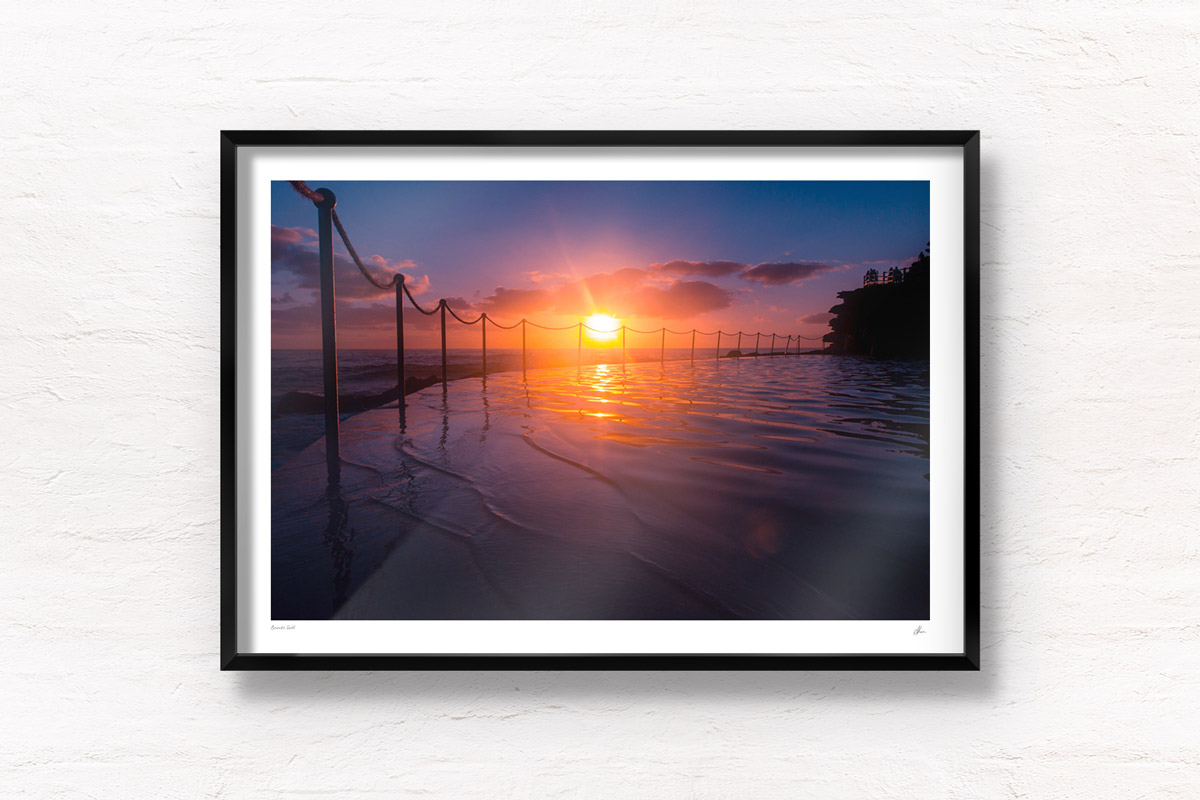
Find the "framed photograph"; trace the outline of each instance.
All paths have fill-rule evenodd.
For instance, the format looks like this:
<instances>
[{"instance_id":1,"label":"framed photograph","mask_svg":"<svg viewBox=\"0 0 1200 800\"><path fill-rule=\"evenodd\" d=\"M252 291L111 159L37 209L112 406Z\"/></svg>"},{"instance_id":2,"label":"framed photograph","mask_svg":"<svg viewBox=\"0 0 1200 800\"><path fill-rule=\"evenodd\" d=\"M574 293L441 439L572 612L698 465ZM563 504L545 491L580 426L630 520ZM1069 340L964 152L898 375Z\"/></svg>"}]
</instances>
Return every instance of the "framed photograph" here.
<instances>
[{"instance_id":1,"label":"framed photograph","mask_svg":"<svg viewBox=\"0 0 1200 800\"><path fill-rule=\"evenodd\" d=\"M978 381L979 141L978 131L562 132L222 132L222 669L979 669Z\"/></svg>"}]
</instances>

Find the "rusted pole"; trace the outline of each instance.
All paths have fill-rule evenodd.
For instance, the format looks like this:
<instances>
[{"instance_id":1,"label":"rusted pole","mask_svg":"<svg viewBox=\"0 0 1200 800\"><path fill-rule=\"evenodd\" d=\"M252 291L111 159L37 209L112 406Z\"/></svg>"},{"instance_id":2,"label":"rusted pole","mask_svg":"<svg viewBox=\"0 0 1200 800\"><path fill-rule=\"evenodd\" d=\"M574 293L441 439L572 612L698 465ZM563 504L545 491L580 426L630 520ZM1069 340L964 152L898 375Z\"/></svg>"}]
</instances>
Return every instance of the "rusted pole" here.
<instances>
[{"instance_id":1,"label":"rusted pole","mask_svg":"<svg viewBox=\"0 0 1200 800\"><path fill-rule=\"evenodd\" d=\"M522 349L522 369L523 375L526 371L526 321L523 317L521 321Z\"/></svg>"},{"instance_id":2,"label":"rusted pole","mask_svg":"<svg viewBox=\"0 0 1200 800\"><path fill-rule=\"evenodd\" d=\"M406 404L405 391L405 367L404 344L403 309L404 276L400 274L395 287L397 359L397 375L399 390L399 406L401 417L404 416Z\"/></svg>"},{"instance_id":3,"label":"rusted pole","mask_svg":"<svg viewBox=\"0 0 1200 800\"><path fill-rule=\"evenodd\" d=\"M691 349L691 361L694 362L695 342L696 331L694 328L692 332Z\"/></svg>"},{"instance_id":4,"label":"rusted pole","mask_svg":"<svg viewBox=\"0 0 1200 800\"><path fill-rule=\"evenodd\" d=\"M446 336L446 301L443 299L439 301L441 329L441 353L442 375L442 382L444 389L447 383L447 359Z\"/></svg>"},{"instance_id":5,"label":"rusted pole","mask_svg":"<svg viewBox=\"0 0 1200 800\"><path fill-rule=\"evenodd\" d=\"M337 365L334 268L332 230L332 214L336 204L336 197L329 188L321 188L316 191L323 196L323 200L315 204L318 210L319 254L319 265L321 292L323 363L325 426L327 463L330 483L338 483L340 478L339 427L339 395Z\"/></svg>"},{"instance_id":6,"label":"rusted pole","mask_svg":"<svg viewBox=\"0 0 1200 800\"><path fill-rule=\"evenodd\" d=\"M486 313L482 313L480 319L482 339L482 372L484 379L486 379L487 371L487 354L486 331L487 320Z\"/></svg>"}]
</instances>

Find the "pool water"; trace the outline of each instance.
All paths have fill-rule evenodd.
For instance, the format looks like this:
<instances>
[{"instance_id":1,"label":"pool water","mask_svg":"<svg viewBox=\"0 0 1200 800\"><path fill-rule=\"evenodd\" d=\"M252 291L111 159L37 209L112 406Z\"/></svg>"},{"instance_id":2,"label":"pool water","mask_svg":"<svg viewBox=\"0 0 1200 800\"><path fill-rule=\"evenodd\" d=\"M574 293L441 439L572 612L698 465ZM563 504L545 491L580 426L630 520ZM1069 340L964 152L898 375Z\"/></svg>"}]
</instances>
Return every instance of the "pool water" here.
<instances>
[{"instance_id":1,"label":"pool water","mask_svg":"<svg viewBox=\"0 0 1200 800\"><path fill-rule=\"evenodd\" d=\"M827 356L777 356L533 370L453 381L409 396L403 420L396 406L363 413L341 423L343 472L337 489L328 488L322 441L304 450L272 473L272 594L275 619L927 619L929 611L929 364Z\"/></svg>"}]
</instances>

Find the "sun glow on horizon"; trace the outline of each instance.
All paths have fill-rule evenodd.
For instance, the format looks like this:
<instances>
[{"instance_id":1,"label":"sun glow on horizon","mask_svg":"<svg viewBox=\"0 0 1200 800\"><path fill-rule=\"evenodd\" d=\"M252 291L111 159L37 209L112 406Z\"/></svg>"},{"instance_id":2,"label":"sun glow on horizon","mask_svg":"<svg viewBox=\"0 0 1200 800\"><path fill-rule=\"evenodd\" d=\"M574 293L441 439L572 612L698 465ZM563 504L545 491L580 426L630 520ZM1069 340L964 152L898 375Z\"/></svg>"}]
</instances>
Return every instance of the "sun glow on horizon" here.
<instances>
[{"instance_id":1,"label":"sun glow on horizon","mask_svg":"<svg viewBox=\"0 0 1200 800\"><path fill-rule=\"evenodd\" d=\"M591 346L601 346L611 344L617 340L621 324L620 320L608 313L595 313L583 319L585 337Z\"/></svg>"}]
</instances>

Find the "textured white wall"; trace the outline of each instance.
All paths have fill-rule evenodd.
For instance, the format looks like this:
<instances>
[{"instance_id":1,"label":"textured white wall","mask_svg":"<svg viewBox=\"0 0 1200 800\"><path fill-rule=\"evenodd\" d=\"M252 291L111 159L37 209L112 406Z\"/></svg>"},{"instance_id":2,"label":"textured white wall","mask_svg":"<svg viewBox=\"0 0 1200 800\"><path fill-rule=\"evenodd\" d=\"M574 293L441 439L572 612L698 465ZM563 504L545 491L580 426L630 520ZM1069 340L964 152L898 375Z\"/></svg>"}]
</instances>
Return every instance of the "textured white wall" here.
<instances>
[{"instance_id":1,"label":"textured white wall","mask_svg":"<svg viewBox=\"0 0 1200 800\"><path fill-rule=\"evenodd\" d=\"M712 3L676 2L270 3L7 3L0 40L0 222L3 244L0 517L3 521L0 591L0 795L26 797L527 797L1198 797L1197 696L1200 692L1200 549L1196 508L1200 267L1200 24L1194 3ZM983 129L984 668L980 674L223 674L218 672L218 130L222 128L975 128Z\"/></svg>"}]
</instances>

